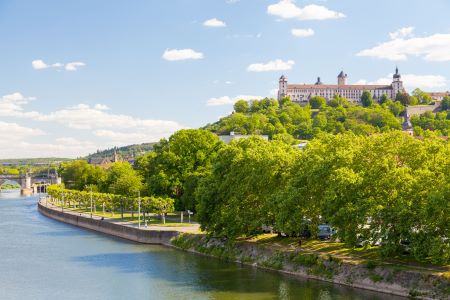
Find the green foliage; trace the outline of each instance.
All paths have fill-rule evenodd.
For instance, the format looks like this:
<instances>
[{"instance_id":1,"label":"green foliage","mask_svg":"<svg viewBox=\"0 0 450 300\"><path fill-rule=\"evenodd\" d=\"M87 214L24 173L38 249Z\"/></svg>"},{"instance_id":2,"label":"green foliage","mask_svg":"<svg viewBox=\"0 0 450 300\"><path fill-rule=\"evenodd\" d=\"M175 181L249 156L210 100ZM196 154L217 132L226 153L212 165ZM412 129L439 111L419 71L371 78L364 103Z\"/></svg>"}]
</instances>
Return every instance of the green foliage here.
<instances>
[{"instance_id":1,"label":"green foliage","mask_svg":"<svg viewBox=\"0 0 450 300\"><path fill-rule=\"evenodd\" d=\"M280 252L276 252L276 253L270 256L265 260L261 262L261 266L272 269L279 270L283 268L283 266L285 258L284 254Z\"/></svg>"},{"instance_id":2,"label":"green foliage","mask_svg":"<svg viewBox=\"0 0 450 300\"><path fill-rule=\"evenodd\" d=\"M113 194L124 195L128 196L135 195L138 191L142 189L142 178L138 174L128 162L116 162L111 165L108 170L106 178L104 184L108 187L107 190Z\"/></svg>"},{"instance_id":3,"label":"green foliage","mask_svg":"<svg viewBox=\"0 0 450 300\"><path fill-rule=\"evenodd\" d=\"M418 88L416 88L412 93L413 96L417 98L418 102L421 104L430 104L433 100L431 96Z\"/></svg>"},{"instance_id":4,"label":"green foliage","mask_svg":"<svg viewBox=\"0 0 450 300\"><path fill-rule=\"evenodd\" d=\"M414 105L412 102L411 97L405 92L399 92L398 94L397 92L396 98L395 100L400 102L401 104L406 106L409 105Z\"/></svg>"},{"instance_id":5,"label":"green foliage","mask_svg":"<svg viewBox=\"0 0 450 300\"><path fill-rule=\"evenodd\" d=\"M441 103L441 109L447 111L445 110L450 110L450 96L446 96L444 97L443 98L443 99Z\"/></svg>"},{"instance_id":6,"label":"green foliage","mask_svg":"<svg viewBox=\"0 0 450 300\"><path fill-rule=\"evenodd\" d=\"M291 259L292 262L306 267L311 267L317 264L319 259L319 256L316 254L305 254L299 253L297 254L292 256Z\"/></svg>"},{"instance_id":7,"label":"green foliage","mask_svg":"<svg viewBox=\"0 0 450 300\"><path fill-rule=\"evenodd\" d=\"M209 174L211 167L211 162L223 144L216 135L205 130L195 129L179 130L167 140L163 139L156 145L154 151L137 159L136 163L137 169L146 182L146 187L148 194L160 196L166 196L174 198L178 200L177 209L182 210L195 210L196 205L194 193L200 179Z\"/></svg>"},{"instance_id":8,"label":"green foliage","mask_svg":"<svg viewBox=\"0 0 450 300\"><path fill-rule=\"evenodd\" d=\"M373 102L372 94L368 91L363 91L362 95L361 96L361 103L363 106L364 107L368 107L372 106Z\"/></svg>"},{"instance_id":9,"label":"green foliage","mask_svg":"<svg viewBox=\"0 0 450 300\"><path fill-rule=\"evenodd\" d=\"M249 106L247 101L243 100L239 100L234 104L234 108L235 112L240 113L247 113L249 110Z\"/></svg>"},{"instance_id":10,"label":"green foliage","mask_svg":"<svg viewBox=\"0 0 450 300\"><path fill-rule=\"evenodd\" d=\"M314 96L310 98L309 103L313 109L318 109L324 107L326 104L326 99L320 96Z\"/></svg>"},{"instance_id":11,"label":"green foliage","mask_svg":"<svg viewBox=\"0 0 450 300\"><path fill-rule=\"evenodd\" d=\"M450 195L450 185L449 176L450 164L447 159L450 151L446 141L434 139L417 140L397 131L368 137L346 134L333 136L325 135L310 142L291 169L287 186L276 195L273 202L275 207L272 211L279 231L301 233L302 229L301 220L310 219L312 229L322 222L329 222L337 231L337 237L349 245L380 243L383 254L388 256L402 253L404 248L400 242L409 241L412 254L417 260L449 261L449 241L450 223L448 219L450 211L450 204L447 200Z\"/></svg>"},{"instance_id":12,"label":"green foliage","mask_svg":"<svg viewBox=\"0 0 450 300\"><path fill-rule=\"evenodd\" d=\"M422 136L427 134L426 131L435 133L434 136L448 136L450 132L450 119L448 119L448 113L444 111L439 113L427 112L418 116L411 116L411 123L416 130L414 134Z\"/></svg>"},{"instance_id":13,"label":"green foliage","mask_svg":"<svg viewBox=\"0 0 450 300\"><path fill-rule=\"evenodd\" d=\"M0 190L2 189L6 190L11 189L17 189L21 188L20 184L13 184L9 183L5 183L1 185L0 186Z\"/></svg>"},{"instance_id":14,"label":"green foliage","mask_svg":"<svg viewBox=\"0 0 450 300\"><path fill-rule=\"evenodd\" d=\"M234 113L213 124L208 125L204 129L220 134L228 134L232 131L244 134L264 134L272 138L276 136L289 134L295 139L310 139L319 135L323 132L336 133L351 131L357 134L365 135L385 131L389 129L401 129L401 123L398 117L405 108L398 102L390 102L382 106L376 105L365 107L350 104L345 98L336 95L331 101L317 111L312 111L310 106L303 107L294 103L288 98L284 98L279 102L272 100L253 101L249 113Z\"/></svg>"},{"instance_id":15,"label":"green foliage","mask_svg":"<svg viewBox=\"0 0 450 300\"><path fill-rule=\"evenodd\" d=\"M379 267L379 262L371 260L370 260L366 262L366 268L370 270L374 270L378 265Z\"/></svg>"},{"instance_id":16,"label":"green foliage","mask_svg":"<svg viewBox=\"0 0 450 300\"><path fill-rule=\"evenodd\" d=\"M332 99L328 102L328 105L332 107L349 107L350 105L349 101L344 97L338 94L335 94Z\"/></svg>"},{"instance_id":17,"label":"green foliage","mask_svg":"<svg viewBox=\"0 0 450 300\"><path fill-rule=\"evenodd\" d=\"M390 100L388 96L386 94L382 94L380 98L379 103L381 105L385 103Z\"/></svg>"},{"instance_id":18,"label":"green foliage","mask_svg":"<svg viewBox=\"0 0 450 300\"><path fill-rule=\"evenodd\" d=\"M60 201L64 201L64 206L69 206L76 203L79 205L86 207L90 206L90 201L91 193L87 191L82 191L66 189L61 185L52 185L47 188L48 194L54 199ZM138 201L137 197L137 193L135 197L105 193L92 192L93 205L96 206L104 205L109 211L113 211L118 208L122 211L127 208L135 208ZM174 211L174 200L166 197L156 197L153 196L149 197L141 197L141 212L154 212L163 216L166 214Z\"/></svg>"},{"instance_id":19,"label":"green foliage","mask_svg":"<svg viewBox=\"0 0 450 300\"><path fill-rule=\"evenodd\" d=\"M121 147L117 148L113 148L100 151L101 150L97 150L97 152L89 155L83 158L88 161L93 158L112 157L116 152L121 158L133 157L137 157L149 152L153 150L155 143L143 143L141 144L135 144Z\"/></svg>"},{"instance_id":20,"label":"green foliage","mask_svg":"<svg viewBox=\"0 0 450 300\"><path fill-rule=\"evenodd\" d=\"M285 179L291 166L300 153L292 147L281 142L276 141L270 142L257 137L252 138L239 140L227 145L220 150L214 163L211 175L202 180L197 191L198 205L198 218L201 222L202 228L217 235L232 237L244 235L252 235L261 229L262 224L273 224L273 211L271 205L273 194L283 189L286 183Z\"/></svg>"},{"instance_id":21,"label":"green foliage","mask_svg":"<svg viewBox=\"0 0 450 300\"><path fill-rule=\"evenodd\" d=\"M80 190L84 190L87 185L94 185L98 186L101 185L106 175L106 171L100 167L88 164L86 160L75 160L67 162L61 164L60 169L60 173L65 184L68 188Z\"/></svg>"}]
</instances>

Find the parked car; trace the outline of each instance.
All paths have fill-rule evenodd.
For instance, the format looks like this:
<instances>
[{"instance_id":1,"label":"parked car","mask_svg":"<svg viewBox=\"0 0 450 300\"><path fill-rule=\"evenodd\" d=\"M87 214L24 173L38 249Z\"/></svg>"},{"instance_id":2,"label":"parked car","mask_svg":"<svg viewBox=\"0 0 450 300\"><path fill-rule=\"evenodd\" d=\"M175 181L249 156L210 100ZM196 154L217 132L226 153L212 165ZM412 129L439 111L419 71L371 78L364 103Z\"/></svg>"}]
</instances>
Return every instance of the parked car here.
<instances>
[{"instance_id":1,"label":"parked car","mask_svg":"<svg viewBox=\"0 0 450 300\"><path fill-rule=\"evenodd\" d=\"M336 230L332 228L331 227L330 225L326 224L319 224L318 227L317 237L321 240L327 240L331 238L336 232Z\"/></svg>"}]
</instances>

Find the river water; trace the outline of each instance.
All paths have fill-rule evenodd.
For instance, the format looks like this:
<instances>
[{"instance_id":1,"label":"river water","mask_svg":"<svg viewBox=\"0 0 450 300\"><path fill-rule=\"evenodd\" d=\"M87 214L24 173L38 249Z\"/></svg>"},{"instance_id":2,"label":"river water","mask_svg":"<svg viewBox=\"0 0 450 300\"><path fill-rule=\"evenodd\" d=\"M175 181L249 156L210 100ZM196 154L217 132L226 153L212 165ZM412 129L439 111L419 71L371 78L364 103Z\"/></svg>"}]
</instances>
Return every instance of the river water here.
<instances>
[{"instance_id":1,"label":"river water","mask_svg":"<svg viewBox=\"0 0 450 300\"><path fill-rule=\"evenodd\" d=\"M139 244L85 230L49 219L39 214L36 207L37 197L21 197L18 192L2 192L0 196L0 299L141 299L323 299L401 299L381 294L348 288L312 280L304 280L223 261L191 254L165 247Z\"/></svg>"}]
</instances>

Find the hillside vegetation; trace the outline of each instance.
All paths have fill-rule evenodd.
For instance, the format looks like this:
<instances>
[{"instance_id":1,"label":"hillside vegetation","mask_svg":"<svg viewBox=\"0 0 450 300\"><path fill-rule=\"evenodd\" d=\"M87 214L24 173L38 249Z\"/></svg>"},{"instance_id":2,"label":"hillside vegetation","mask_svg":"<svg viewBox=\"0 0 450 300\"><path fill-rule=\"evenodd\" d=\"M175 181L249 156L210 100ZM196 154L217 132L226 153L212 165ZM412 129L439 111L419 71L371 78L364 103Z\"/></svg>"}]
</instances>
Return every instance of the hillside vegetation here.
<instances>
[{"instance_id":1,"label":"hillside vegetation","mask_svg":"<svg viewBox=\"0 0 450 300\"><path fill-rule=\"evenodd\" d=\"M392 129L401 129L402 118L398 117L405 107L398 101L387 100L382 104L372 103L366 107L350 103L346 99L337 96L326 105L325 99L318 97L311 98L311 104L303 107L293 102L287 97L277 101L269 98L249 103L242 100L237 102L234 106L234 113L221 119L215 123L207 125L204 129L220 134L227 134L233 131L243 134L262 134L274 139L310 139L324 132L335 134L351 131L356 134L366 135L381 132L385 132Z\"/></svg>"},{"instance_id":2,"label":"hillside vegetation","mask_svg":"<svg viewBox=\"0 0 450 300\"><path fill-rule=\"evenodd\" d=\"M116 148L112 148L104 150L97 150L97 152L92 154L90 154L83 158L84 159L88 160L92 158L105 157L111 157L114 155L114 151L115 151L122 157L137 157L142 155L148 152L153 150L153 148L156 143L143 143L141 144L134 144Z\"/></svg>"}]
</instances>

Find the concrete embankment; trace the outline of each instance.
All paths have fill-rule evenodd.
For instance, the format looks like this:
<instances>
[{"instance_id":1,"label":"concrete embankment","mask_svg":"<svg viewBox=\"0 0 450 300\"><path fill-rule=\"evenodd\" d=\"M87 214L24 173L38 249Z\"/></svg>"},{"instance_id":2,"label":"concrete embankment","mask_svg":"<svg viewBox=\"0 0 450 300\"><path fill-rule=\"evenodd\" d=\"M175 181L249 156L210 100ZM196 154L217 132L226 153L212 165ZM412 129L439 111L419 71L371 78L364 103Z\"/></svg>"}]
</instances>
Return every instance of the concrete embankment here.
<instances>
[{"instance_id":1,"label":"concrete embankment","mask_svg":"<svg viewBox=\"0 0 450 300\"><path fill-rule=\"evenodd\" d=\"M141 243L152 244L170 245L170 240L181 233L175 230L146 230L114 223L107 220L102 220L97 218L93 219L87 216L68 212L63 212L52 207L47 207L40 203L38 203L38 211L44 215L55 220L103 233Z\"/></svg>"},{"instance_id":2,"label":"concrete embankment","mask_svg":"<svg viewBox=\"0 0 450 300\"><path fill-rule=\"evenodd\" d=\"M253 243L245 242L231 242L200 235L181 234L170 241L174 246L187 251L253 266L289 274L362 289L417 299L450 299L450 281L436 272L408 268L400 265L379 264L372 262L351 262L334 255L296 250L277 250Z\"/></svg>"}]
</instances>

